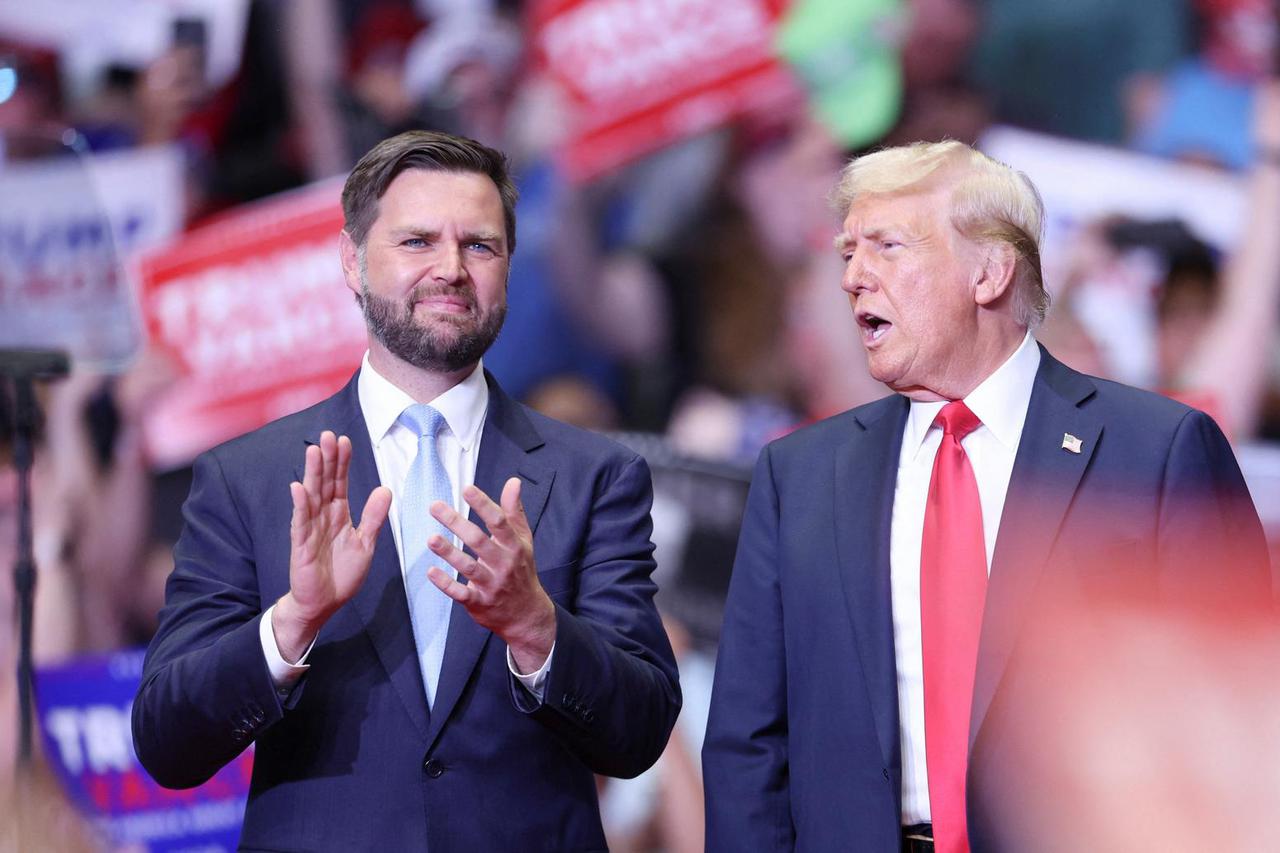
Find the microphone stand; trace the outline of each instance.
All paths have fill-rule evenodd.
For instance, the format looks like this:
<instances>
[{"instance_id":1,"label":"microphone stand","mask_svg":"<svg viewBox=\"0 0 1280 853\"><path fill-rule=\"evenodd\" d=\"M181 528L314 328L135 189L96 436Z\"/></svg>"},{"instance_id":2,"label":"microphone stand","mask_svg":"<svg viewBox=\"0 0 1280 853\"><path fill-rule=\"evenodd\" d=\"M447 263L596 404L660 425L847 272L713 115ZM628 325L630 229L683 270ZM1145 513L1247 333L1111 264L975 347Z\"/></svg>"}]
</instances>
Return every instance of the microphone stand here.
<instances>
[{"instance_id":1,"label":"microphone stand","mask_svg":"<svg viewBox=\"0 0 1280 853\"><path fill-rule=\"evenodd\" d=\"M13 459L18 478L18 549L13 574L19 620L19 649L17 670L19 705L19 746L18 769L20 773L30 769L32 758L32 689L33 685L32 636L36 566L34 557L31 503L31 473L34 454L34 441L39 412L35 394L35 381L55 379L69 372L69 357L64 350L0 349L0 378L10 380L14 389L14 440Z\"/></svg>"}]
</instances>

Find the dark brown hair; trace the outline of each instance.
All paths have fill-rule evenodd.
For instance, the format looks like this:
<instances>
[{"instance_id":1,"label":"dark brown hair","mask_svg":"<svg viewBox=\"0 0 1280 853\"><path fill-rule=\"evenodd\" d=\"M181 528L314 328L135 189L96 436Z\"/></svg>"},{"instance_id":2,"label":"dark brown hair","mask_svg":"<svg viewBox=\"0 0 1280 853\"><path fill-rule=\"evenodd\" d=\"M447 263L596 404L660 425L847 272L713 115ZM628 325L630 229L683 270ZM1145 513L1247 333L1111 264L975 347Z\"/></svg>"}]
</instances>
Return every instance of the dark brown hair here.
<instances>
[{"instance_id":1,"label":"dark brown hair","mask_svg":"<svg viewBox=\"0 0 1280 853\"><path fill-rule=\"evenodd\" d=\"M408 169L482 174L488 176L497 187L502 200L508 253L514 253L516 238L515 208L518 192L510 177L507 159L501 152L467 138L436 131L414 130L381 141L361 158L347 179L342 194L345 230L357 246L363 246L378 212L378 202L396 176Z\"/></svg>"}]
</instances>

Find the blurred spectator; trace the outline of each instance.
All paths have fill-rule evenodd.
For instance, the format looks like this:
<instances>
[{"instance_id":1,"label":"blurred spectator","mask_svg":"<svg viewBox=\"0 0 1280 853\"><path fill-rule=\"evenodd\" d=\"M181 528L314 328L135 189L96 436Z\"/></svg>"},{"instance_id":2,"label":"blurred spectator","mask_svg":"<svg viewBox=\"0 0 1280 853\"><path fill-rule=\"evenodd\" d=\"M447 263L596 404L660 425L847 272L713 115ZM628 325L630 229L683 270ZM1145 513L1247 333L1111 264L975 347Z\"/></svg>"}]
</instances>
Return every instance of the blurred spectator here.
<instances>
[{"instance_id":1,"label":"blurred spectator","mask_svg":"<svg viewBox=\"0 0 1280 853\"><path fill-rule=\"evenodd\" d=\"M909 0L906 32L901 51L904 90L902 111L896 126L890 130L882 144L897 145L918 141L940 141L947 138L974 143L989 120L988 108L982 95L968 80L967 64L979 31L980 10L975 0Z\"/></svg>"},{"instance_id":2,"label":"blurred spectator","mask_svg":"<svg viewBox=\"0 0 1280 853\"><path fill-rule=\"evenodd\" d=\"M208 76L206 22L199 17L175 20L171 44L163 53L140 68L116 64L103 69L97 87L70 108L70 118L93 151L150 144L179 143L185 151L192 179L189 216L194 220L230 206L301 185L303 157L295 151L280 33L280 7L265 0L250 0L240 68L227 84L212 89Z\"/></svg>"},{"instance_id":3,"label":"blurred spectator","mask_svg":"<svg viewBox=\"0 0 1280 853\"><path fill-rule=\"evenodd\" d=\"M794 205L777 205L781 196L777 184L801 176L780 160L772 177L751 171L754 157L770 159L780 154L773 146L789 147L789 140L757 140L758 151L748 151L738 163L727 168L739 182L725 187L713 198L700 221L693 225L664 265L671 271L677 330L675 358L680 393L671 417L670 434L678 449L697 456L739 461L752 459L765 442L797 420L792 413L795 386L782 349L782 325L777 321L785 314L790 283L776 260L793 252L803 258L811 222L806 221L807 199ZM748 213L747 204L759 204L763 221ZM770 205L780 209L774 218L763 210ZM741 199L752 193L762 194L745 204ZM749 188L740 181L754 179Z\"/></svg>"},{"instance_id":4,"label":"blurred spectator","mask_svg":"<svg viewBox=\"0 0 1280 853\"><path fill-rule=\"evenodd\" d=\"M100 430L106 434L100 450L85 472L85 488L93 502L86 512L75 551L76 572L80 589L81 651L104 652L137 645L149 640L163 597L163 582L171 566L170 548L177 531L157 543L153 535L153 476L147 466L142 439L143 419L148 407L175 380L175 370L166 358L149 351L103 392L99 405L108 409L111 423ZM82 409L73 441L82 446L76 452L86 453L83 443L93 441ZM155 570L158 545L160 570Z\"/></svg>"},{"instance_id":5,"label":"blurred spectator","mask_svg":"<svg viewBox=\"0 0 1280 853\"><path fill-rule=\"evenodd\" d=\"M354 163L339 104L344 76L342 26L336 0L313 0L313 2L286 2L281 10L282 48L294 123L294 132L307 175L312 181L344 173Z\"/></svg>"},{"instance_id":6,"label":"blurred spectator","mask_svg":"<svg viewBox=\"0 0 1280 853\"><path fill-rule=\"evenodd\" d=\"M361 6L350 29L346 44L346 83L341 96L342 111L347 130L346 147L348 151L365 151L378 141L407 129L429 126L405 86L404 63L409 44L426 24L407 3L385 0Z\"/></svg>"},{"instance_id":7,"label":"blurred spectator","mask_svg":"<svg viewBox=\"0 0 1280 853\"><path fill-rule=\"evenodd\" d=\"M1271 155L1257 158L1248 175L1246 230L1229 259L1219 265L1212 250L1194 238L1181 223L1148 223L1114 220L1096 224L1079 237L1074 265L1063 284L1060 305L1048 324L1051 334L1064 337L1056 316L1072 309L1104 358L1106 374L1183 396L1192 404L1209 411L1237 441L1256 435L1268 394L1275 394L1274 366L1280 308L1280 141L1280 82L1270 81L1259 88L1252 133L1255 147Z\"/></svg>"},{"instance_id":8,"label":"blurred spectator","mask_svg":"<svg viewBox=\"0 0 1280 853\"><path fill-rule=\"evenodd\" d=\"M1237 248L1227 262L1222 279L1220 306L1210 317L1196 345L1172 377L1177 389L1214 390L1227 427L1243 438L1256 434L1261 410L1269 381L1273 389L1278 325L1280 321L1280 79L1271 78L1259 88L1252 131L1256 149L1260 152L1248 177L1249 214Z\"/></svg>"},{"instance_id":9,"label":"blurred spectator","mask_svg":"<svg viewBox=\"0 0 1280 853\"><path fill-rule=\"evenodd\" d=\"M509 134L508 117L511 100L518 83L524 52L520 31L510 16L492 13L483 3L455 4L433 21L430 31L418 34L408 48L403 75L403 84L408 95L425 107L429 126L451 127L450 115L456 110L465 108L467 129L473 137L481 140L506 138ZM449 5L424 3L420 5Z\"/></svg>"},{"instance_id":10,"label":"blurred spectator","mask_svg":"<svg viewBox=\"0 0 1280 853\"><path fill-rule=\"evenodd\" d=\"M1134 90L1130 102L1132 142L1136 149L1166 157L1203 162L1238 170L1246 168L1258 154L1250 123L1256 108L1258 86L1272 69L1277 45L1276 10L1271 0L1197 0L1196 5L1202 24L1202 49L1161 77L1152 78Z\"/></svg>"}]
</instances>

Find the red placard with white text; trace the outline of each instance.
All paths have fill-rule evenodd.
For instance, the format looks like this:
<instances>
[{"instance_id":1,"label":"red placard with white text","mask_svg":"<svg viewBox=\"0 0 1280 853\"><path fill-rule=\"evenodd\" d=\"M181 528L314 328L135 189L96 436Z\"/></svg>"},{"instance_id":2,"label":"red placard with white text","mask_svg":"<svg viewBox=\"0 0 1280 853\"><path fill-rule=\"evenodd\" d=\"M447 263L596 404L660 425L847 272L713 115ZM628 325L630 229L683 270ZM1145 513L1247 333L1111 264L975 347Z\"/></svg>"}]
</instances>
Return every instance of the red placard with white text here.
<instances>
[{"instance_id":1,"label":"red placard with white text","mask_svg":"<svg viewBox=\"0 0 1280 853\"><path fill-rule=\"evenodd\" d=\"M543 65L567 95L572 107L572 134L562 154L565 171L573 180L587 180L676 141L718 126L749 110L764 109L803 96L789 73L776 57L773 46L778 20L789 0L543 0L533 5L530 22L533 42Z\"/></svg>"},{"instance_id":2,"label":"red placard with white text","mask_svg":"<svg viewBox=\"0 0 1280 853\"><path fill-rule=\"evenodd\" d=\"M241 208L144 258L140 263L141 307L153 345L173 356L185 375L148 416L145 432L150 458L160 469L185 464L205 449L321 400L347 380L358 365L367 343L362 315L343 279L336 240L344 224L340 206L341 180L331 180Z\"/></svg>"}]
</instances>

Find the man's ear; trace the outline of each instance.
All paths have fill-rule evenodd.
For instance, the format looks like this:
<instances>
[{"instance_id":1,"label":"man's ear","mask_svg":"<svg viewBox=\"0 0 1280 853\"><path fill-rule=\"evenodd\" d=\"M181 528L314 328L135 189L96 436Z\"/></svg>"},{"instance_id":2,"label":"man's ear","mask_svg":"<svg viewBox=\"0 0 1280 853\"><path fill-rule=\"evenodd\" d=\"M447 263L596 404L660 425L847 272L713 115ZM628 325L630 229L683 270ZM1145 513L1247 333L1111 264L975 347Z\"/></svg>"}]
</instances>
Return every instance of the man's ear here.
<instances>
[{"instance_id":1,"label":"man's ear","mask_svg":"<svg viewBox=\"0 0 1280 853\"><path fill-rule=\"evenodd\" d=\"M339 241L340 260L347 286L358 298L362 291L358 248L346 229L340 232Z\"/></svg>"},{"instance_id":2,"label":"man's ear","mask_svg":"<svg viewBox=\"0 0 1280 853\"><path fill-rule=\"evenodd\" d=\"M983 259L976 278L974 288L974 299L979 306L988 307L999 301L1006 293L1011 292L1015 278L1018 255L1013 246L1001 241L995 241L983 247Z\"/></svg>"}]
</instances>

